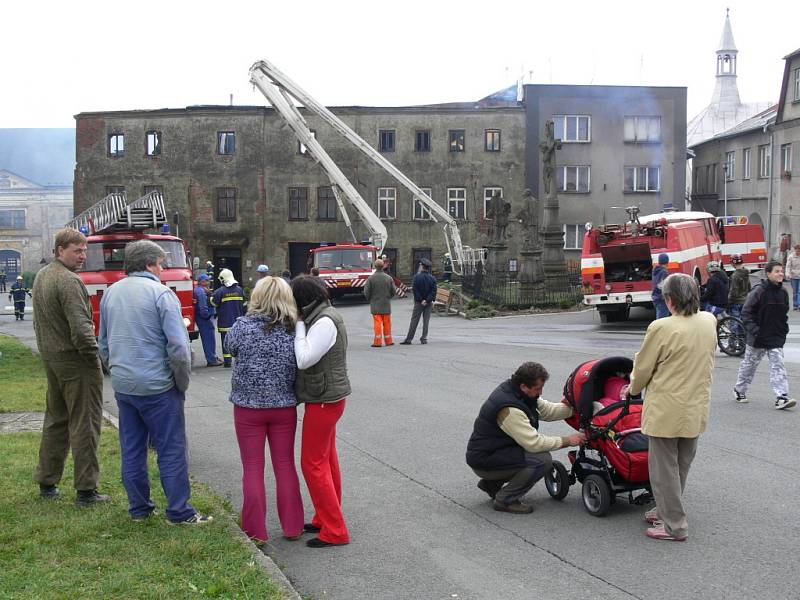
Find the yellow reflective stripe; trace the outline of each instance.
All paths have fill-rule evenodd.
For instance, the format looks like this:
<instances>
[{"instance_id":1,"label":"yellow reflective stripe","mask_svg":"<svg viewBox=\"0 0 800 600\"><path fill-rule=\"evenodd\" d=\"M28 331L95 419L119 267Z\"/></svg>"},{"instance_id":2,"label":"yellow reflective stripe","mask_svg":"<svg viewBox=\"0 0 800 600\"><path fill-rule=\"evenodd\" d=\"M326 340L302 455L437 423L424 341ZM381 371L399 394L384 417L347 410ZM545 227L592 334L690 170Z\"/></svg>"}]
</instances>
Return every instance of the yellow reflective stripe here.
<instances>
[{"instance_id":1,"label":"yellow reflective stripe","mask_svg":"<svg viewBox=\"0 0 800 600\"><path fill-rule=\"evenodd\" d=\"M222 302L238 300L238 301L242 301L245 299L241 296L230 296L228 297L223 297L221 300Z\"/></svg>"},{"instance_id":2,"label":"yellow reflective stripe","mask_svg":"<svg viewBox=\"0 0 800 600\"><path fill-rule=\"evenodd\" d=\"M231 328L229 327L224 327L226 328L221 327L217 327L218 331L222 332L226 332L230 331Z\"/></svg>"}]
</instances>

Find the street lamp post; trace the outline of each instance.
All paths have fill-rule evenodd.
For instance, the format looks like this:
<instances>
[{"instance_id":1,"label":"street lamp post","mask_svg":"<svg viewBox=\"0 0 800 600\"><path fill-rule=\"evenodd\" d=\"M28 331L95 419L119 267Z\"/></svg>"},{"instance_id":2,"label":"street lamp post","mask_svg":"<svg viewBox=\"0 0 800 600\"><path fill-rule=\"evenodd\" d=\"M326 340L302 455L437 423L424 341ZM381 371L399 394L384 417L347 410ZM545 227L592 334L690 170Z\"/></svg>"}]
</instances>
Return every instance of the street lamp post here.
<instances>
[{"instance_id":1,"label":"street lamp post","mask_svg":"<svg viewBox=\"0 0 800 600\"><path fill-rule=\"evenodd\" d=\"M723 186L724 194L724 215L727 221L728 212L727 205L727 192L728 170L728 165L726 162L723 166L724 178Z\"/></svg>"}]
</instances>

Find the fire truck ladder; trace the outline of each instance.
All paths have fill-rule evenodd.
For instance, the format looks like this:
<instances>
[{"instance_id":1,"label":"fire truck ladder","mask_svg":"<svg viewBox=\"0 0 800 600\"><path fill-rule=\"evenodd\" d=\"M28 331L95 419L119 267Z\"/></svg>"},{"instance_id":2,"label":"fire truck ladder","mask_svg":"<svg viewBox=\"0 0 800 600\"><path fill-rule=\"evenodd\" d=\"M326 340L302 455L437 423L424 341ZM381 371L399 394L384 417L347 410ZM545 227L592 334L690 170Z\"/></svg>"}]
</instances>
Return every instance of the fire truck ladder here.
<instances>
[{"instance_id":1,"label":"fire truck ladder","mask_svg":"<svg viewBox=\"0 0 800 600\"><path fill-rule=\"evenodd\" d=\"M360 195L315 138L292 99L298 100L309 112L314 113L411 192L413 198L425 206L431 219L435 221L444 221L443 231L448 251L451 255L454 272L462 274L465 268L470 269L479 261L483 262L485 254L483 249L473 249L462 244L456 220L443 208L436 203L403 173L324 106L317 101L268 61L263 60L254 63L250 70L250 80L264 95L293 131L298 140L306 147L313 158L319 163L330 179L345 222L350 225L339 196L341 192L361 217L363 222L370 230L373 244L381 251L387 240L386 227Z\"/></svg>"},{"instance_id":2,"label":"fire truck ladder","mask_svg":"<svg viewBox=\"0 0 800 600\"><path fill-rule=\"evenodd\" d=\"M162 194L157 191L153 191L129 203L125 193L111 193L82 213L78 215L66 224L66 227L77 229L90 235L118 230L124 230L158 228L167 222L165 206Z\"/></svg>"}]
</instances>

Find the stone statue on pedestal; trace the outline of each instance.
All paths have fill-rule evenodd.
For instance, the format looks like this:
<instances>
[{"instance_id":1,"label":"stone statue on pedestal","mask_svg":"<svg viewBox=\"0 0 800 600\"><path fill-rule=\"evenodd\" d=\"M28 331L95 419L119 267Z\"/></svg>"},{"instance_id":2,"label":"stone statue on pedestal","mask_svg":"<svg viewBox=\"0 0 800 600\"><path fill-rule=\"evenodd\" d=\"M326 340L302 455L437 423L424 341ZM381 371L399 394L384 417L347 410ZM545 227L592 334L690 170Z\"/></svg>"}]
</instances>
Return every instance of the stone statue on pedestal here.
<instances>
[{"instance_id":1,"label":"stone statue on pedestal","mask_svg":"<svg viewBox=\"0 0 800 600\"><path fill-rule=\"evenodd\" d=\"M546 121L545 131L546 139L539 144L540 150L542 154L543 172L543 180L546 197L555 196L555 151L561 149L561 141L554 138L554 124L552 120Z\"/></svg>"},{"instance_id":2,"label":"stone statue on pedestal","mask_svg":"<svg viewBox=\"0 0 800 600\"><path fill-rule=\"evenodd\" d=\"M523 205L516 218L519 220L522 226L522 240L523 238L522 250L533 250L539 246L539 202L530 190L526 188L523 194Z\"/></svg>"},{"instance_id":3,"label":"stone statue on pedestal","mask_svg":"<svg viewBox=\"0 0 800 600\"><path fill-rule=\"evenodd\" d=\"M489 245L505 245L507 233L506 232L509 220L509 216L511 209L511 204L504 201L499 192L494 192L490 202L487 216L493 220L491 228L489 232Z\"/></svg>"}]
</instances>

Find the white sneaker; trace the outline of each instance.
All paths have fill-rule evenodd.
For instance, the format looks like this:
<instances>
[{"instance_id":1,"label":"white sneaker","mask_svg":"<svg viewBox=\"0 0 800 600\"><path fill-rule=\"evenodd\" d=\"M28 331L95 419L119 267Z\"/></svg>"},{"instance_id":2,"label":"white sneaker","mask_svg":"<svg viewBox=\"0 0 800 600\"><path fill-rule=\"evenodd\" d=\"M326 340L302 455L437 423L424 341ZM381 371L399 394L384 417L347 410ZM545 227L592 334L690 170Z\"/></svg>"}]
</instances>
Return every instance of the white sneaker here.
<instances>
[{"instance_id":1,"label":"white sneaker","mask_svg":"<svg viewBox=\"0 0 800 600\"><path fill-rule=\"evenodd\" d=\"M786 409L794 407L796 405L796 401L785 396L777 396L775 403L775 409Z\"/></svg>"},{"instance_id":2,"label":"white sneaker","mask_svg":"<svg viewBox=\"0 0 800 600\"><path fill-rule=\"evenodd\" d=\"M734 398L737 403L748 403L749 401L746 396L746 395L741 393L737 390L734 387Z\"/></svg>"}]
</instances>

